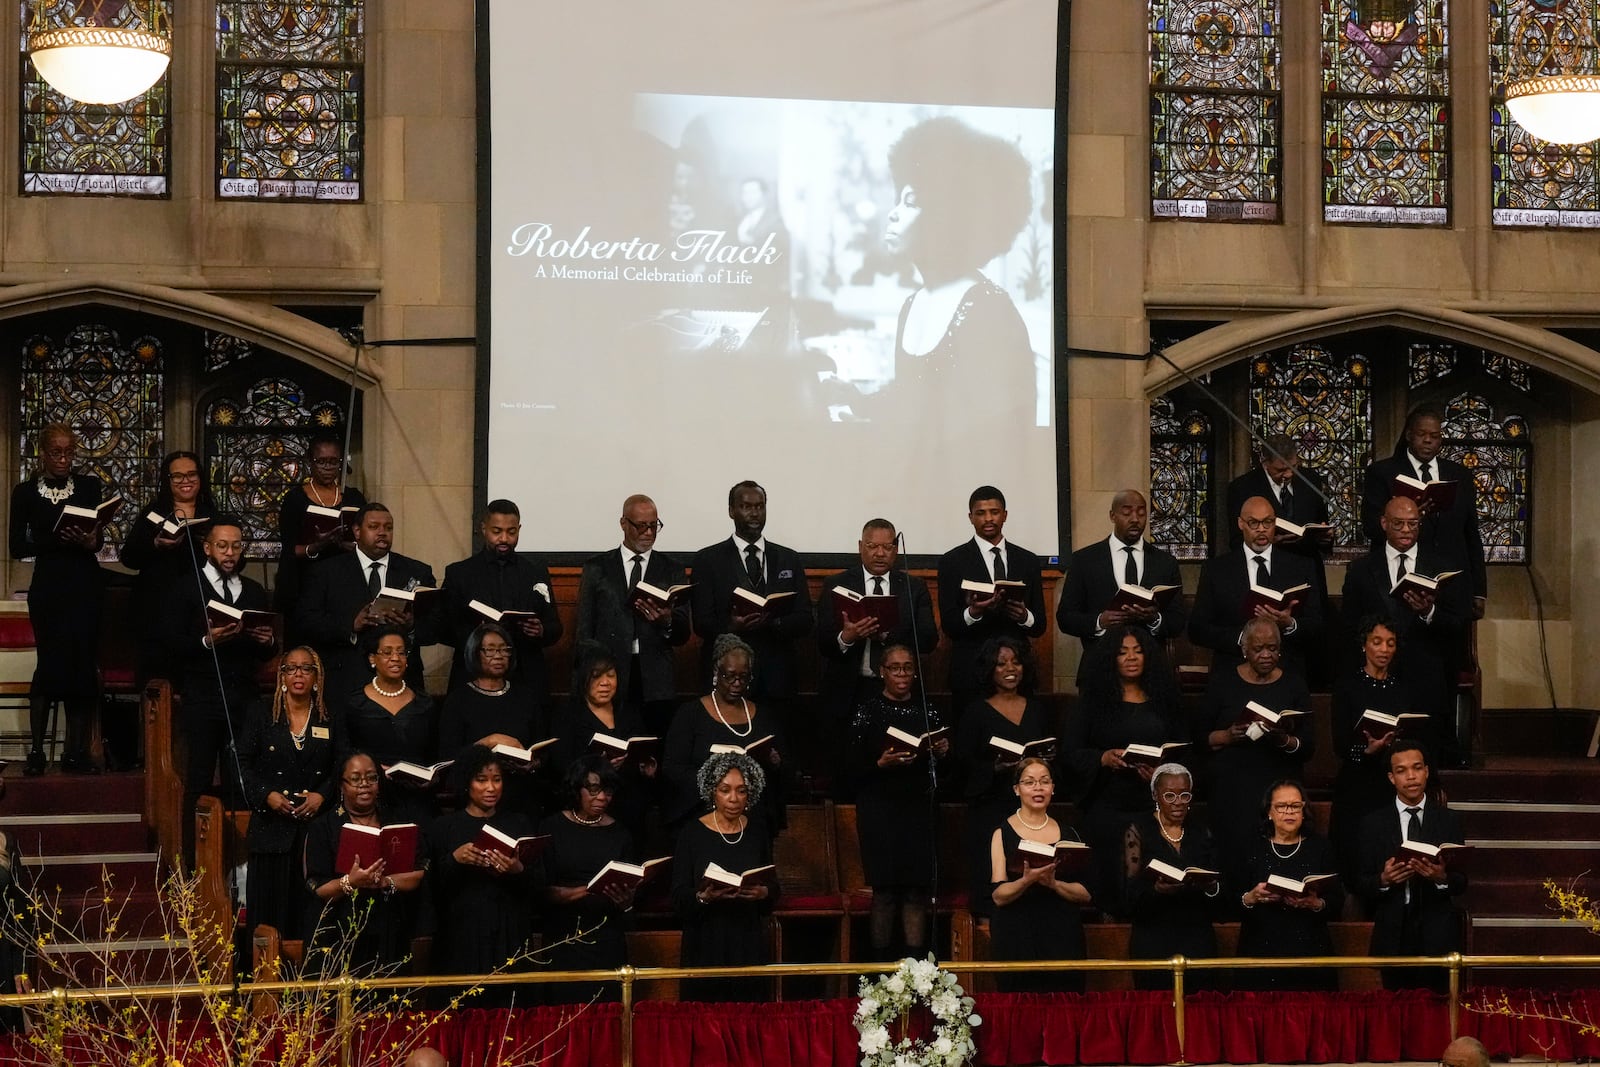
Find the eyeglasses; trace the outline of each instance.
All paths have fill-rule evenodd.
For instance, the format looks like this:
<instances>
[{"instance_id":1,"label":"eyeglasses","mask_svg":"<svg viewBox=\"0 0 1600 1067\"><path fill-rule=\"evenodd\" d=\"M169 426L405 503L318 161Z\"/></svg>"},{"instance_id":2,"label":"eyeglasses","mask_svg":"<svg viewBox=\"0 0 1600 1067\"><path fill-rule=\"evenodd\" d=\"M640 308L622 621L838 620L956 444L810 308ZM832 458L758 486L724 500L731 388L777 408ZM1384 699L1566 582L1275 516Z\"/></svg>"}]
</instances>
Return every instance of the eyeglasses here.
<instances>
[{"instance_id":1,"label":"eyeglasses","mask_svg":"<svg viewBox=\"0 0 1600 1067\"><path fill-rule=\"evenodd\" d=\"M310 464L315 467L337 468L344 462L338 457L320 457L310 461Z\"/></svg>"},{"instance_id":2,"label":"eyeglasses","mask_svg":"<svg viewBox=\"0 0 1600 1067\"><path fill-rule=\"evenodd\" d=\"M483 658L507 658L511 653L510 647L505 645L497 646L480 646L479 653Z\"/></svg>"},{"instance_id":3,"label":"eyeglasses","mask_svg":"<svg viewBox=\"0 0 1600 1067\"><path fill-rule=\"evenodd\" d=\"M914 674L916 670L915 664L909 663L896 663L894 664L883 664L881 668L884 671L891 674Z\"/></svg>"},{"instance_id":4,"label":"eyeglasses","mask_svg":"<svg viewBox=\"0 0 1600 1067\"><path fill-rule=\"evenodd\" d=\"M1285 814L1294 814L1303 812L1306 805L1302 802L1286 802L1284 803L1274 803L1270 806L1274 812Z\"/></svg>"},{"instance_id":5,"label":"eyeglasses","mask_svg":"<svg viewBox=\"0 0 1600 1067\"><path fill-rule=\"evenodd\" d=\"M592 796L609 795L614 795L615 789L613 786L596 783L591 783L585 782L582 787L584 792Z\"/></svg>"},{"instance_id":6,"label":"eyeglasses","mask_svg":"<svg viewBox=\"0 0 1600 1067\"><path fill-rule=\"evenodd\" d=\"M1163 802L1168 804L1181 803L1188 803L1193 800L1193 796L1192 792L1186 791L1177 793L1169 791L1161 793L1160 797Z\"/></svg>"},{"instance_id":7,"label":"eyeglasses","mask_svg":"<svg viewBox=\"0 0 1600 1067\"><path fill-rule=\"evenodd\" d=\"M383 659L404 658L408 656L408 650L403 648L399 649L377 650L373 653L374 657Z\"/></svg>"},{"instance_id":8,"label":"eyeglasses","mask_svg":"<svg viewBox=\"0 0 1600 1067\"><path fill-rule=\"evenodd\" d=\"M1244 524L1247 528L1256 530L1272 528L1276 523L1276 518L1252 519L1247 518L1242 520Z\"/></svg>"},{"instance_id":9,"label":"eyeglasses","mask_svg":"<svg viewBox=\"0 0 1600 1067\"><path fill-rule=\"evenodd\" d=\"M638 532L650 531L654 531L658 533L664 528L664 521L658 520L647 522L638 522L624 517L624 521L633 529Z\"/></svg>"},{"instance_id":10,"label":"eyeglasses","mask_svg":"<svg viewBox=\"0 0 1600 1067\"><path fill-rule=\"evenodd\" d=\"M751 679L752 675L750 671L738 671L724 670L718 672L720 679L726 682L735 682L733 681L747 682Z\"/></svg>"},{"instance_id":11,"label":"eyeglasses","mask_svg":"<svg viewBox=\"0 0 1600 1067\"><path fill-rule=\"evenodd\" d=\"M1053 786L1053 779L1049 777L1041 778L1027 778L1019 780L1018 785L1022 788L1027 789Z\"/></svg>"},{"instance_id":12,"label":"eyeglasses","mask_svg":"<svg viewBox=\"0 0 1600 1067\"><path fill-rule=\"evenodd\" d=\"M1421 525L1420 520L1400 520L1393 519L1386 520L1386 524L1391 527L1404 530L1411 530L1418 529Z\"/></svg>"},{"instance_id":13,"label":"eyeglasses","mask_svg":"<svg viewBox=\"0 0 1600 1067\"><path fill-rule=\"evenodd\" d=\"M69 458L73 457L77 451L75 445L63 448L47 448L42 450L42 455L51 459Z\"/></svg>"},{"instance_id":14,"label":"eyeglasses","mask_svg":"<svg viewBox=\"0 0 1600 1067\"><path fill-rule=\"evenodd\" d=\"M190 471L188 472L173 472L168 474L168 480L174 482L182 482L199 481L201 477L199 471Z\"/></svg>"},{"instance_id":15,"label":"eyeglasses","mask_svg":"<svg viewBox=\"0 0 1600 1067\"><path fill-rule=\"evenodd\" d=\"M353 786L371 785L379 783L380 778L379 774L374 773L355 776L348 776L343 778L344 783Z\"/></svg>"},{"instance_id":16,"label":"eyeglasses","mask_svg":"<svg viewBox=\"0 0 1600 1067\"><path fill-rule=\"evenodd\" d=\"M293 664L285 663L279 667L279 673L285 675L292 675L299 674L312 675L316 673L316 667L312 664Z\"/></svg>"},{"instance_id":17,"label":"eyeglasses","mask_svg":"<svg viewBox=\"0 0 1600 1067\"><path fill-rule=\"evenodd\" d=\"M242 551L245 546L244 541L229 541L214 540L206 542L209 546L223 552L237 552Z\"/></svg>"}]
</instances>

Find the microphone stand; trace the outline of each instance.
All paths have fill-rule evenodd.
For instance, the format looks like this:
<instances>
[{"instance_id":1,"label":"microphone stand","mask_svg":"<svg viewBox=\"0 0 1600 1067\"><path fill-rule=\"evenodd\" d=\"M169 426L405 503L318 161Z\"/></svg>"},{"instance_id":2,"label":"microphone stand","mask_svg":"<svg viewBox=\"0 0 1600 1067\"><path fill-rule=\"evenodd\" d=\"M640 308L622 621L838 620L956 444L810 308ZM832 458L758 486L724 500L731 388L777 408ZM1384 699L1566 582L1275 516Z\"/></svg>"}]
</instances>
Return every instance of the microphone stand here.
<instances>
[{"instance_id":1,"label":"microphone stand","mask_svg":"<svg viewBox=\"0 0 1600 1067\"><path fill-rule=\"evenodd\" d=\"M928 920L929 926L928 949L933 952L937 942L939 883L939 823L937 759L929 745L927 757L931 838L930 842L931 876ZM922 732L926 735L932 731L931 708L920 668L922 657L916 609L910 592L912 578L906 561L905 534L897 531L896 540L899 545L900 570L906 585L905 596L911 607L910 615L913 650L918 664L918 694L924 719Z\"/></svg>"}]
</instances>

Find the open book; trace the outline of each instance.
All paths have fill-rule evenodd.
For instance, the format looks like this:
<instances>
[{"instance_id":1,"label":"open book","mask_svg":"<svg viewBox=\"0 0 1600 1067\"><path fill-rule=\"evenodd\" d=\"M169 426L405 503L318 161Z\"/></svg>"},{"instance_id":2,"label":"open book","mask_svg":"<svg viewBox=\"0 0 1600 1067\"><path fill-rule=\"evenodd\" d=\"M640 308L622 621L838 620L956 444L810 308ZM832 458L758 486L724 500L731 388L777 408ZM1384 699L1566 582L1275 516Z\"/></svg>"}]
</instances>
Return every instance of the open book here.
<instances>
[{"instance_id":1,"label":"open book","mask_svg":"<svg viewBox=\"0 0 1600 1067\"><path fill-rule=\"evenodd\" d=\"M1130 609L1152 609L1160 612L1166 610L1175 596L1181 592L1181 585L1161 585L1147 588L1139 585L1125 582L1119 584L1119 589L1104 606L1103 611L1124 611Z\"/></svg>"},{"instance_id":2,"label":"open book","mask_svg":"<svg viewBox=\"0 0 1600 1067\"><path fill-rule=\"evenodd\" d=\"M453 759L429 765L423 765L408 761L399 761L383 768L385 775L392 780L402 784L417 786L429 786L436 783L440 775L454 763Z\"/></svg>"},{"instance_id":3,"label":"open book","mask_svg":"<svg viewBox=\"0 0 1600 1067\"><path fill-rule=\"evenodd\" d=\"M1449 843L1431 844L1426 842L1413 840L1414 841L1402 841L1393 856L1394 861L1405 863L1415 859L1444 863L1455 862L1472 850L1472 846L1462 843Z\"/></svg>"},{"instance_id":4,"label":"open book","mask_svg":"<svg viewBox=\"0 0 1600 1067\"><path fill-rule=\"evenodd\" d=\"M664 870L671 860L671 856L650 859L639 865L617 860L609 861L587 884L587 889L592 893L601 893L611 887L619 887L633 892Z\"/></svg>"},{"instance_id":5,"label":"open book","mask_svg":"<svg viewBox=\"0 0 1600 1067\"><path fill-rule=\"evenodd\" d=\"M1199 867L1178 868L1158 859L1150 859L1147 864L1147 869L1155 875L1158 879L1177 884L1206 888L1219 883L1221 872Z\"/></svg>"},{"instance_id":6,"label":"open book","mask_svg":"<svg viewBox=\"0 0 1600 1067\"><path fill-rule=\"evenodd\" d=\"M1322 889L1337 882L1339 875L1332 873L1310 874L1301 879L1296 879L1280 874L1271 874L1266 880L1267 884L1272 890L1285 897L1298 898L1320 893Z\"/></svg>"},{"instance_id":7,"label":"open book","mask_svg":"<svg viewBox=\"0 0 1600 1067\"><path fill-rule=\"evenodd\" d=\"M557 743L558 738L548 738L523 748L500 743L493 746L491 751L502 759L510 770L527 771L534 769L540 751Z\"/></svg>"},{"instance_id":8,"label":"open book","mask_svg":"<svg viewBox=\"0 0 1600 1067\"><path fill-rule=\"evenodd\" d=\"M485 822L472 844L483 850L496 852L508 858L516 858L527 864L542 854L552 840L551 834L540 834L512 837Z\"/></svg>"},{"instance_id":9,"label":"open book","mask_svg":"<svg viewBox=\"0 0 1600 1067\"><path fill-rule=\"evenodd\" d=\"M855 623L866 617L873 617L879 622L880 632L885 633L898 627L900 623L900 612L899 597L891 594L877 595L863 594L842 586L834 586L831 591L835 610L843 623Z\"/></svg>"},{"instance_id":10,"label":"open book","mask_svg":"<svg viewBox=\"0 0 1600 1067\"><path fill-rule=\"evenodd\" d=\"M340 874L347 874L357 865L367 868L380 858L384 861L386 873L390 875L402 874L418 869L416 860L420 830L416 823L397 823L374 828L353 823L345 823L341 828L335 870Z\"/></svg>"},{"instance_id":11,"label":"open book","mask_svg":"<svg viewBox=\"0 0 1600 1067\"><path fill-rule=\"evenodd\" d=\"M1313 540L1317 542L1329 542L1333 539L1334 529L1329 523L1314 523L1298 524L1279 515L1274 522L1282 540Z\"/></svg>"},{"instance_id":12,"label":"open book","mask_svg":"<svg viewBox=\"0 0 1600 1067\"><path fill-rule=\"evenodd\" d=\"M611 759L626 755L631 762L649 762L653 760L659 761L662 749L662 738L655 736L633 736L625 739L600 732L592 734L588 749L589 753L603 755Z\"/></svg>"},{"instance_id":13,"label":"open book","mask_svg":"<svg viewBox=\"0 0 1600 1067\"><path fill-rule=\"evenodd\" d=\"M1458 491L1458 483L1452 480L1433 480L1426 483L1407 474L1396 474L1391 481L1391 497L1402 496L1413 499L1423 513L1435 513L1449 510L1455 503Z\"/></svg>"},{"instance_id":14,"label":"open book","mask_svg":"<svg viewBox=\"0 0 1600 1067\"><path fill-rule=\"evenodd\" d=\"M703 891L720 886L742 889L771 883L775 876L776 867L772 864L763 865L738 873L728 871L712 861L707 867L696 890Z\"/></svg>"},{"instance_id":15,"label":"open book","mask_svg":"<svg viewBox=\"0 0 1600 1067\"><path fill-rule=\"evenodd\" d=\"M1358 729L1374 737L1379 737L1392 731L1407 736L1413 728L1419 727L1430 718L1427 714L1407 712L1393 715L1372 709L1365 709L1356 725Z\"/></svg>"},{"instance_id":16,"label":"open book","mask_svg":"<svg viewBox=\"0 0 1600 1067\"><path fill-rule=\"evenodd\" d=\"M1129 744L1125 749L1121 758L1126 763L1132 766L1146 765L1153 768L1169 761L1173 752L1189 746L1187 742L1170 742L1159 745Z\"/></svg>"},{"instance_id":17,"label":"open book","mask_svg":"<svg viewBox=\"0 0 1600 1067\"><path fill-rule=\"evenodd\" d=\"M481 617L493 622L503 622L509 624L515 624L528 619L536 619L540 617L537 611L529 610L509 609L505 610L497 609L484 602L474 599L469 602L468 608Z\"/></svg>"},{"instance_id":18,"label":"open book","mask_svg":"<svg viewBox=\"0 0 1600 1067\"><path fill-rule=\"evenodd\" d=\"M1308 714L1306 712L1294 709L1286 709L1275 711L1254 701L1249 701L1235 721L1247 727L1247 733L1251 740L1258 740L1270 729L1280 727L1287 729L1294 718Z\"/></svg>"},{"instance_id":19,"label":"open book","mask_svg":"<svg viewBox=\"0 0 1600 1067\"><path fill-rule=\"evenodd\" d=\"M1056 879L1060 881L1073 881L1072 875L1088 869L1091 850L1087 844L1074 840L1061 840L1052 845L1027 839L1019 839L1017 846L1008 858L1008 869L1020 872L1024 869L1057 864Z\"/></svg>"},{"instance_id":20,"label":"open book","mask_svg":"<svg viewBox=\"0 0 1600 1067\"><path fill-rule=\"evenodd\" d=\"M92 508L69 504L65 505L54 526L54 532L71 532L95 535L116 517L122 506L123 499L120 495L116 495Z\"/></svg>"},{"instance_id":21,"label":"open book","mask_svg":"<svg viewBox=\"0 0 1600 1067\"><path fill-rule=\"evenodd\" d=\"M692 583L682 583L663 588L642 580L629 591L628 602L630 607L642 601L651 601L662 607L672 607L684 599L692 588Z\"/></svg>"},{"instance_id":22,"label":"open book","mask_svg":"<svg viewBox=\"0 0 1600 1067\"><path fill-rule=\"evenodd\" d=\"M308 506L301 524L299 543L303 545L311 545L338 534L346 539L353 539L351 528L359 508L355 506L346 506L338 508L330 508L312 503Z\"/></svg>"},{"instance_id":23,"label":"open book","mask_svg":"<svg viewBox=\"0 0 1600 1067\"><path fill-rule=\"evenodd\" d=\"M404 608L420 610L428 606L441 591L438 587L417 586L412 588L397 588L384 586L380 591L374 602L378 607L393 608Z\"/></svg>"},{"instance_id":24,"label":"open book","mask_svg":"<svg viewBox=\"0 0 1600 1067\"><path fill-rule=\"evenodd\" d=\"M915 755L926 752L931 744L949 735L950 729L943 727L918 735L890 726L885 728L883 751L907 752Z\"/></svg>"},{"instance_id":25,"label":"open book","mask_svg":"<svg viewBox=\"0 0 1600 1067\"><path fill-rule=\"evenodd\" d=\"M1025 582L1005 579L992 582L984 582L964 579L961 584L962 592L973 592L983 597L998 594L1003 601L1010 600L1023 601L1027 587Z\"/></svg>"},{"instance_id":26,"label":"open book","mask_svg":"<svg viewBox=\"0 0 1600 1067\"><path fill-rule=\"evenodd\" d=\"M755 759L764 761L772 747L774 740L774 735L766 735L744 745L728 744L714 744L709 747L709 753L713 755L723 753L740 753Z\"/></svg>"},{"instance_id":27,"label":"open book","mask_svg":"<svg viewBox=\"0 0 1600 1067\"><path fill-rule=\"evenodd\" d=\"M1391 596L1400 596L1408 589L1415 592L1426 594L1435 594L1440 586L1447 580L1464 572L1458 571L1444 571L1430 577L1413 571L1409 572L1393 585L1390 591Z\"/></svg>"},{"instance_id":28,"label":"open book","mask_svg":"<svg viewBox=\"0 0 1600 1067\"><path fill-rule=\"evenodd\" d=\"M146 512L145 520L160 528L163 533L169 536L174 535L187 528L205 526L213 521L210 516L198 516L183 518L175 515L171 517L165 517L154 511Z\"/></svg>"},{"instance_id":29,"label":"open book","mask_svg":"<svg viewBox=\"0 0 1600 1067\"><path fill-rule=\"evenodd\" d=\"M743 618L753 617L770 618L791 610L794 591L786 590L775 591L764 596L743 587L737 586L732 590L731 615Z\"/></svg>"},{"instance_id":30,"label":"open book","mask_svg":"<svg viewBox=\"0 0 1600 1067\"><path fill-rule=\"evenodd\" d=\"M1311 586L1305 582L1281 591L1256 584L1252 582L1243 602L1243 615L1246 619L1255 617L1257 607L1264 606L1276 611L1285 611L1293 615L1301 603L1310 595Z\"/></svg>"},{"instance_id":31,"label":"open book","mask_svg":"<svg viewBox=\"0 0 1600 1067\"><path fill-rule=\"evenodd\" d=\"M1047 737L1024 743L1015 742L992 734L988 741L989 747L1004 756L1017 758L1030 757L1049 759L1054 758L1057 742L1055 737Z\"/></svg>"},{"instance_id":32,"label":"open book","mask_svg":"<svg viewBox=\"0 0 1600 1067\"><path fill-rule=\"evenodd\" d=\"M251 629L258 626L275 626L281 617L278 613L273 612L242 608L236 605L230 605L213 598L207 601L206 606L207 623L209 628L218 628L237 622L245 629Z\"/></svg>"}]
</instances>

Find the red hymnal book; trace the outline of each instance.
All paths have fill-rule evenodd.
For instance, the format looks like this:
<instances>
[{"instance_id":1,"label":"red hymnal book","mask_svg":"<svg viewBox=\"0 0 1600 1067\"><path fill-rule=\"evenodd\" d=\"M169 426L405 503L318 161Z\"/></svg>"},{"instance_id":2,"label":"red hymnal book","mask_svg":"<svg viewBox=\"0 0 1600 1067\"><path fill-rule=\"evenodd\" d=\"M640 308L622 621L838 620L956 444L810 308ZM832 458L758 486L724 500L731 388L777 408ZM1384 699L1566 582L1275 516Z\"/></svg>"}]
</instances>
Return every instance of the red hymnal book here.
<instances>
[{"instance_id":1,"label":"red hymnal book","mask_svg":"<svg viewBox=\"0 0 1600 1067\"><path fill-rule=\"evenodd\" d=\"M399 823L376 828L347 822L341 829L336 869L339 874L347 874L357 865L367 869L379 858L384 860L386 873L390 875L406 873L417 869L416 858L419 840L419 826L414 823Z\"/></svg>"}]
</instances>

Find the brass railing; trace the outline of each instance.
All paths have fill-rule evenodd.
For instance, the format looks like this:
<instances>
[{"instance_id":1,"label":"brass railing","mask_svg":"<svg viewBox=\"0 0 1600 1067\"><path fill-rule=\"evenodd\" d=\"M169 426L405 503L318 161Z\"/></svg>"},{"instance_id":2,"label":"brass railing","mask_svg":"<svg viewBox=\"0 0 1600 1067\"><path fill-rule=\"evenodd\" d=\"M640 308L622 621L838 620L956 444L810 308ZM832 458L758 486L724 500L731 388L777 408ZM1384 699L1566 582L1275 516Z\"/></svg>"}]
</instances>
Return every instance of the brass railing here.
<instances>
[{"instance_id":1,"label":"brass railing","mask_svg":"<svg viewBox=\"0 0 1600 1067\"><path fill-rule=\"evenodd\" d=\"M941 966L953 971L979 973L1038 972L1171 971L1174 1017L1179 1056L1174 1065L1185 1064L1185 976L1188 971L1273 968L1439 968L1448 970L1448 1015L1451 1040L1458 1036L1463 971L1503 968L1600 968L1600 955L1512 955L1486 956L1453 954L1427 957L1317 957L1283 958L1240 957L1040 961L942 961ZM346 977L334 980L341 1067L352 1065L352 1017L357 993L368 990L539 984L561 982L616 982L620 984L620 1050L622 1067L633 1067L633 1013L635 985L643 982L730 978L767 978L877 974L897 970L898 963L783 964L718 968L622 967L617 969L361 979ZM132 999L270 994L328 988L328 982L266 981L234 986L222 984L174 984L94 988L54 989L37 993L0 995L0 1008L37 1006L60 1000L111 1003Z\"/></svg>"}]
</instances>

